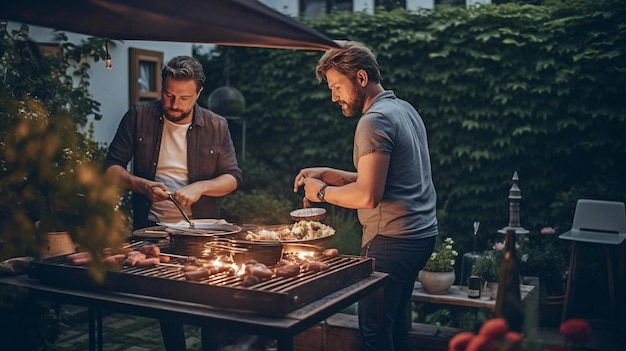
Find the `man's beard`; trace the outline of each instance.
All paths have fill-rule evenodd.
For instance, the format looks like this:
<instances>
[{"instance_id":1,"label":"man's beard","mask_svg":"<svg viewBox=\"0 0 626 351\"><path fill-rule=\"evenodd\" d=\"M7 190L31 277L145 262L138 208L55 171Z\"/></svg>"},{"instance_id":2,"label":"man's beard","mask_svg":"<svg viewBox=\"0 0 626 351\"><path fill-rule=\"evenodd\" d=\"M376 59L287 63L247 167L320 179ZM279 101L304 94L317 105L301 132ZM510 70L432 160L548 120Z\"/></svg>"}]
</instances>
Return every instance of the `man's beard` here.
<instances>
[{"instance_id":1,"label":"man's beard","mask_svg":"<svg viewBox=\"0 0 626 351\"><path fill-rule=\"evenodd\" d=\"M185 112L182 113L179 117L175 117L170 114L168 110L164 110L164 114L167 119L172 122L177 123L183 120L189 116L191 114L192 110Z\"/></svg>"},{"instance_id":2,"label":"man's beard","mask_svg":"<svg viewBox=\"0 0 626 351\"><path fill-rule=\"evenodd\" d=\"M365 89L361 89L357 84L353 84L353 93L354 99L352 102L340 101L340 105L342 110L343 115L346 117L351 117L357 115L364 113L363 112L365 101Z\"/></svg>"}]
</instances>

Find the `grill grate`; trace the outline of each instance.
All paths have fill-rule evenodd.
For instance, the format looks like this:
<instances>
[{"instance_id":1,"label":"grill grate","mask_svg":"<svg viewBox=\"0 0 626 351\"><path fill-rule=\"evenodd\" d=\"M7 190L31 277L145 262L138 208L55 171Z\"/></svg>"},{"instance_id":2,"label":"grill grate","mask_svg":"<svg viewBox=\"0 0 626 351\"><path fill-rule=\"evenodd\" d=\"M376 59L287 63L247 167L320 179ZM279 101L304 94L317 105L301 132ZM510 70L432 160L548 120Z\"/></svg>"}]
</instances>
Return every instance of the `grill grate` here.
<instances>
[{"instance_id":1,"label":"grill grate","mask_svg":"<svg viewBox=\"0 0 626 351\"><path fill-rule=\"evenodd\" d=\"M32 264L30 276L46 284L51 284L81 289L94 289L132 293L160 298L211 305L216 307L255 312L270 315L283 315L297 308L365 278L373 272L373 259L359 256L340 255L333 258L318 257L314 259L326 262L330 268L320 272L302 272L296 277L275 277L252 286L247 287L243 285L243 277L230 275L226 272L214 274L199 282L186 280L180 268L162 265L151 268L124 267L119 271L108 272L103 283L95 283L85 267L75 266L67 262L65 256L52 257ZM175 257L170 264L184 264L186 260Z\"/></svg>"}]
</instances>

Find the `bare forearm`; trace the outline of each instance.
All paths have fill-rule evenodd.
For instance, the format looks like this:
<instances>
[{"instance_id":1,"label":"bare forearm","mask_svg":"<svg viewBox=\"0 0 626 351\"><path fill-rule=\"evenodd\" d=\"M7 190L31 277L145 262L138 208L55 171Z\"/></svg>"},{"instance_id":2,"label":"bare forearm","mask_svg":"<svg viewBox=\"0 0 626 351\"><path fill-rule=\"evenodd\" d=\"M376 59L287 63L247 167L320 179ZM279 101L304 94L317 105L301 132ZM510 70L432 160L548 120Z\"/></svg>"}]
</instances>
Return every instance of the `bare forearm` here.
<instances>
[{"instance_id":1,"label":"bare forearm","mask_svg":"<svg viewBox=\"0 0 626 351\"><path fill-rule=\"evenodd\" d=\"M357 172L351 172L335 169L330 168L326 168L322 173L320 180L321 180L327 184L335 186L340 186L356 182L357 178Z\"/></svg>"},{"instance_id":2,"label":"bare forearm","mask_svg":"<svg viewBox=\"0 0 626 351\"><path fill-rule=\"evenodd\" d=\"M360 186L358 182L354 182L341 186L328 186L325 191L325 201L338 206L351 209L359 209L374 208L379 203L375 198L373 193L367 189Z\"/></svg>"},{"instance_id":3,"label":"bare forearm","mask_svg":"<svg viewBox=\"0 0 626 351\"><path fill-rule=\"evenodd\" d=\"M113 177L121 188L135 192L144 193L147 185L147 180L133 175L129 173L126 169L118 165L113 165L106 170L106 173Z\"/></svg>"},{"instance_id":4,"label":"bare forearm","mask_svg":"<svg viewBox=\"0 0 626 351\"><path fill-rule=\"evenodd\" d=\"M199 181L189 185L186 187L194 187L200 194L212 197L219 197L227 195L233 192L237 187L237 183L236 179L232 176L228 174L224 174L212 179L208 180Z\"/></svg>"}]
</instances>

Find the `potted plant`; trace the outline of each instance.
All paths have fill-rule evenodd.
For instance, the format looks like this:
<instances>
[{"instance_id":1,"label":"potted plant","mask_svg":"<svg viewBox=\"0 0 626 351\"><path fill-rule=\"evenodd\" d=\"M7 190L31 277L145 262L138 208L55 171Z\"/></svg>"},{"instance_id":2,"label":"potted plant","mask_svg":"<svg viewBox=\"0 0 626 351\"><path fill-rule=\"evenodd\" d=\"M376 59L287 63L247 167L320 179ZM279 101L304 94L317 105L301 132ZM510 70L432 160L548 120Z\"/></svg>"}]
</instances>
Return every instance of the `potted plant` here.
<instances>
[{"instance_id":1,"label":"potted plant","mask_svg":"<svg viewBox=\"0 0 626 351\"><path fill-rule=\"evenodd\" d=\"M48 244L48 232L68 231L74 244L94 253L104 247L120 244L125 238L124 217L117 209L120 198L119 190L101 171L101 161L104 152L93 140L89 131L83 131L88 115L97 113L99 104L89 98L87 84L83 81L76 87L71 84L73 77L65 73L71 68L68 62L79 61L75 56L90 51L85 48L67 47L63 52L68 56L62 57L43 54L35 44L28 42L28 27L24 26L12 35L6 35L2 45L3 84L0 88L0 170L0 190L3 195L0 201L0 260L20 256L40 257Z\"/></svg>"},{"instance_id":2,"label":"potted plant","mask_svg":"<svg viewBox=\"0 0 626 351\"><path fill-rule=\"evenodd\" d=\"M1 22L0 29L3 38L0 42L0 66L4 67L0 74L3 82L0 86L0 225L0 261L17 257L40 258L49 244L48 231L67 231L74 245L93 253L100 253L104 247L114 247L126 239L123 217L117 209L120 197L117 189L101 172L100 158L101 150L93 140L89 131L83 132L89 114L97 114L99 104L89 98L86 61L77 56L68 57L74 53L89 53L88 47L72 45L60 48L63 55L48 55L38 49L36 44L29 40L28 26L24 25L18 30L9 32L5 22ZM3 288L0 292L0 311L3 317L0 323L3 344L21 345L23 349L39 349L59 336L57 304L37 302L36 296L31 297L21 289ZM101 279L105 273L104 263L89 267L95 279ZM73 67L83 74L71 75L70 62L76 62L81 67ZM101 49L101 45L94 43L94 48ZM61 32L59 41L65 41Z\"/></svg>"},{"instance_id":3,"label":"potted plant","mask_svg":"<svg viewBox=\"0 0 626 351\"><path fill-rule=\"evenodd\" d=\"M485 284L485 288L483 291L483 295L495 299L497 292L497 288L499 277L499 273L502 256L502 250L497 243L493 249L484 251L475 261L472 267L472 272L481 277L481 278Z\"/></svg>"},{"instance_id":4,"label":"potted plant","mask_svg":"<svg viewBox=\"0 0 626 351\"><path fill-rule=\"evenodd\" d=\"M420 272L419 279L423 287L428 293L435 294L445 294L452 285L456 277L454 271L454 267L458 253L453 247L454 242L452 238L446 238L437 244L425 266Z\"/></svg>"}]
</instances>

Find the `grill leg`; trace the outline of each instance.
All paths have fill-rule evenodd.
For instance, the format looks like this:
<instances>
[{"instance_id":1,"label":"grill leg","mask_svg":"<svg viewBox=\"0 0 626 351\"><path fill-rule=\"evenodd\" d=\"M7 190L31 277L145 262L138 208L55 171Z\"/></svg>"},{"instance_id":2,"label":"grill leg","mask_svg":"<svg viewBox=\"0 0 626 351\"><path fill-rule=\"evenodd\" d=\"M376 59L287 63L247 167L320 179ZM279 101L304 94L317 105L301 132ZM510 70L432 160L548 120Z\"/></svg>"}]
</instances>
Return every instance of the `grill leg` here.
<instances>
[{"instance_id":1,"label":"grill leg","mask_svg":"<svg viewBox=\"0 0 626 351\"><path fill-rule=\"evenodd\" d=\"M287 335L284 335L277 338L277 351L292 351L293 349L293 341L292 337Z\"/></svg>"},{"instance_id":2,"label":"grill leg","mask_svg":"<svg viewBox=\"0 0 626 351\"><path fill-rule=\"evenodd\" d=\"M88 308L89 320L89 350L91 351L95 351L96 347L95 342L96 344L95 335L95 309L91 307Z\"/></svg>"},{"instance_id":3,"label":"grill leg","mask_svg":"<svg viewBox=\"0 0 626 351\"><path fill-rule=\"evenodd\" d=\"M92 351L98 350L99 351L103 351L103 343L102 320L102 311L98 308L88 307L89 321L89 350Z\"/></svg>"},{"instance_id":4,"label":"grill leg","mask_svg":"<svg viewBox=\"0 0 626 351\"><path fill-rule=\"evenodd\" d=\"M577 255L577 246L575 241L572 241L571 247L570 260L569 264L567 281L566 286L565 299L562 314L561 323L567 318L570 299L572 298L573 292L573 288L572 283L575 287L575 275Z\"/></svg>"},{"instance_id":5,"label":"grill leg","mask_svg":"<svg viewBox=\"0 0 626 351\"><path fill-rule=\"evenodd\" d=\"M98 338L97 336L98 346L98 351L103 351L103 335L102 314L102 310L98 308L97 310L96 308L97 320L97 332Z\"/></svg>"}]
</instances>

